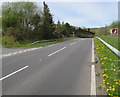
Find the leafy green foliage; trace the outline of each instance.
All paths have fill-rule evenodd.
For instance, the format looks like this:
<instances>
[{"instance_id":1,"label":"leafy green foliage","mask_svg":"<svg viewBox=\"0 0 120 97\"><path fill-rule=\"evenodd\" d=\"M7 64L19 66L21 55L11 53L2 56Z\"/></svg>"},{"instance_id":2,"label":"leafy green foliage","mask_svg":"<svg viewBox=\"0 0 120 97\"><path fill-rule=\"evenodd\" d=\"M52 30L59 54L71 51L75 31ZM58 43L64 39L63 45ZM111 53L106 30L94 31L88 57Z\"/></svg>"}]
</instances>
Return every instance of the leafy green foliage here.
<instances>
[{"instance_id":1,"label":"leafy green foliage","mask_svg":"<svg viewBox=\"0 0 120 97\"><path fill-rule=\"evenodd\" d=\"M14 37L10 36L5 36L3 37L2 38L2 44L7 45L7 47L11 46L14 47L14 46L19 44L19 42L16 42Z\"/></svg>"},{"instance_id":2,"label":"leafy green foliage","mask_svg":"<svg viewBox=\"0 0 120 97\"><path fill-rule=\"evenodd\" d=\"M43 26L42 24L43 31L43 35L44 39L52 39L53 37L53 33L54 29L53 25L54 25L52 14L51 14L47 4L44 2L43 3L44 7L43 8L43 13L42 20Z\"/></svg>"},{"instance_id":3,"label":"leafy green foliage","mask_svg":"<svg viewBox=\"0 0 120 97\"><path fill-rule=\"evenodd\" d=\"M50 11L48 6L44 1L43 4L43 9L40 8L36 3L32 2L6 2L2 4L2 30L3 37L10 36L10 38L14 38L15 41L21 43L23 43L25 41L33 41L51 39L67 37L72 36L74 31L76 34L76 30L75 27L72 26L68 23L66 23L58 21L58 23L56 24L54 23L53 16ZM3 42L3 44L7 45L7 43ZM77 31L78 32L80 33L82 31ZM78 35L77 33L76 36ZM6 37L5 39L7 39Z\"/></svg>"}]
</instances>

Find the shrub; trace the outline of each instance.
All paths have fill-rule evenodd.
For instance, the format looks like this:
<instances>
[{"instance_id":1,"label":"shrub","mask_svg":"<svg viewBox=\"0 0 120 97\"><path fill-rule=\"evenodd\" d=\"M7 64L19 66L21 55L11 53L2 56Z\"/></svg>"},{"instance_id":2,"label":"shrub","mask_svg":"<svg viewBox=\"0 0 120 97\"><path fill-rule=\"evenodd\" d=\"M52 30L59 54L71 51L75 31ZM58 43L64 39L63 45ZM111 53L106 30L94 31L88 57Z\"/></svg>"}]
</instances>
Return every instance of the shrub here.
<instances>
[{"instance_id":1,"label":"shrub","mask_svg":"<svg viewBox=\"0 0 120 97\"><path fill-rule=\"evenodd\" d=\"M14 46L19 44L20 43L16 41L14 37L10 36L3 36L2 39L2 45L8 47L12 47L10 46L14 47Z\"/></svg>"}]
</instances>

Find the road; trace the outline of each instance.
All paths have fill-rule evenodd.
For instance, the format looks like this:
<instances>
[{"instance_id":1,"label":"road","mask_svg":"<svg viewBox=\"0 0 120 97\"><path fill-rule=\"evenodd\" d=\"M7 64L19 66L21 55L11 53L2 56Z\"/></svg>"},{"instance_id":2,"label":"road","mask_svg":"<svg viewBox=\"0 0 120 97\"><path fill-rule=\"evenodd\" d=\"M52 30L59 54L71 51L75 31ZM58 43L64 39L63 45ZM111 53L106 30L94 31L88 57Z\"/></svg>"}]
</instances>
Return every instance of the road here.
<instances>
[{"instance_id":1,"label":"road","mask_svg":"<svg viewBox=\"0 0 120 97\"><path fill-rule=\"evenodd\" d=\"M91 63L92 49L92 40L93 39L89 38L80 39L75 39L59 43L56 44L43 47L28 49L21 49L21 51L16 50L12 50L12 54L8 49L7 52L8 54L3 53L5 52L3 49L2 68L2 76L3 76L0 80L1 82L2 80L2 91L3 95L90 95L91 87L91 69L92 61Z\"/></svg>"}]
</instances>

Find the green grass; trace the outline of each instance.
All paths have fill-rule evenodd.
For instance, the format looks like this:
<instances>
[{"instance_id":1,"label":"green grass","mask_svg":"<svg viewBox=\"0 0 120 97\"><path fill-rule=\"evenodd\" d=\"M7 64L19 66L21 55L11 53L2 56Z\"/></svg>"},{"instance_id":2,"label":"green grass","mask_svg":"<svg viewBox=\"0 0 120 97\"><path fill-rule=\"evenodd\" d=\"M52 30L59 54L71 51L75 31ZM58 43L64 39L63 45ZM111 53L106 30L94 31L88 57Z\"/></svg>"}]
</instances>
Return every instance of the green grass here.
<instances>
[{"instance_id":1,"label":"green grass","mask_svg":"<svg viewBox=\"0 0 120 97\"><path fill-rule=\"evenodd\" d=\"M108 43L112 46L119 50L120 50L120 38L119 40L118 36L114 35L116 36L112 35L108 35L110 36L101 36L99 37Z\"/></svg>"},{"instance_id":2,"label":"green grass","mask_svg":"<svg viewBox=\"0 0 120 97\"><path fill-rule=\"evenodd\" d=\"M95 38L95 44L97 52L97 55L100 61L100 66L102 70L104 81L103 79L103 84L104 82L106 86L105 89L108 93L108 95L112 96L116 96L120 95L120 75L119 77L120 73L120 64L118 64L120 57L119 57L115 54L108 48L99 40Z\"/></svg>"},{"instance_id":3,"label":"green grass","mask_svg":"<svg viewBox=\"0 0 120 97\"><path fill-rule=\"evenodd\" d=\"M44 46L56 43L69 40L74 39L76 38L66 38L68 39L63 39L51 41L44 42L33 44L29 44L32 42L28 41L30 42L23 42L18 44L12 45L4 45L4 47L9 48L22 48L35 47Z\"/></svg>"}]
</instances>

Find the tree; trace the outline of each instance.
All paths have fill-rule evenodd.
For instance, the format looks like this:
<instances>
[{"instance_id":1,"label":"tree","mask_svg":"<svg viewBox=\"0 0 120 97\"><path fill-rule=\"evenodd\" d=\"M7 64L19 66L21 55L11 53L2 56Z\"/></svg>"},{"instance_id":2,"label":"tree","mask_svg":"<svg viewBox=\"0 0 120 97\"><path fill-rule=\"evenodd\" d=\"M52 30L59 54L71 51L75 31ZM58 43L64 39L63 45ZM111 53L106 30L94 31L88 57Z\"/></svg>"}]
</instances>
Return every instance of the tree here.
<instances>
[{"instance_id":1,"label":"tree","mask_svg":"<svg viewBox=\"0 0 120 97\"><path fill-rule=\"evenodd\" d=\"M15 34L17 35L13 36L17 38L16 39L24 40L32 38L31 37L31 33L33 36L33 29L34 25L33 20L32 20L35 15L36 15L36 11L37 7L35 4L36 3L28 2L16 2L12 3L3 3L2 10L3 8L2 13L2 17L3 27L4 35L7 32L9 32L9 35L14 35L10 33L12 32L10 31L6 31L10 29L7 29L10 28L13 30L12 28L14 28L14 29L16 33ZM21 39L19 38L16 37L21 37ZM38 20L37 17L36 19ZM35 22L35 19L34 20Z\"/></svg>"},{"instance_id":2,"label":"tree","mask_svg":"<svg viewBox=\"0 0 120 97\"><path fill-rule=\"evenodd\" d=\"M61 24L64 26L64 31L62 33L63 35L68 36L70 36L68 35L72 33L71 27L72 28L69 23L67 23L63 24L65 23Z\"/></svg>"},{"instance_id":3,"label":"tree","mask_svg":"<svg viewBox=\"0 0 120 97\"><path fill-rule=\"evenodd\" d=\"M51 39L53 37L54 25L52 14L51 14L47 4L44 2L43 3L44 6L43 11L43 16L42 20L43 24L43 32L44 34L43 35L44 39Z\"/></svg>"},{"instance_id":4,"label":"tree","mask_svg":"<svg viewBox=\"0 0 120 97\"><path fill-rule=\"evenodd\" d=\"M62 26L65 26L61 24L59 20L56 25L55 32L55 33L60 40L63 30L64 32L64 27Z\"/></svg>"}]
</instances>

